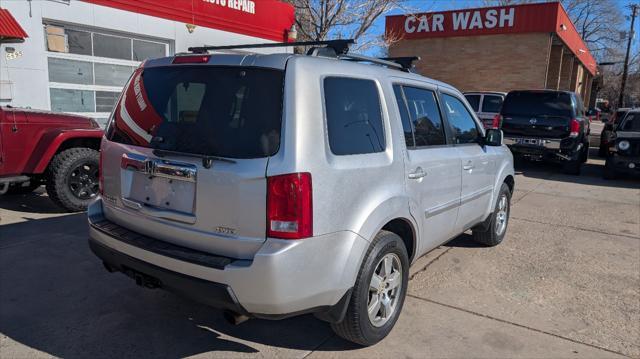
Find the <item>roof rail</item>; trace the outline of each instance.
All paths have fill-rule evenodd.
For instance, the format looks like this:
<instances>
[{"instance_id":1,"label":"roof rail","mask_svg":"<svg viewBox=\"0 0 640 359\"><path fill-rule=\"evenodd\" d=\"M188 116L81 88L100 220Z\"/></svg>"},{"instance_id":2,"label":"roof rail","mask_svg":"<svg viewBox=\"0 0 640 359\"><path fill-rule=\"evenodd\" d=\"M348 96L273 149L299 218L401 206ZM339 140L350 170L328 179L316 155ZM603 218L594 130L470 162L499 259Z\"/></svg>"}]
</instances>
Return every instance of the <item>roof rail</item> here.
<instances>
[{"instance_id":1,"label":"roof rail","mask_svg":"<svg viewBox=\"0 0 640 359\"><path fill-rule=\"evenodd\" d=\"M402 70L403 66L395 62L385 60L385 59L370 57L366 56L357 54L343 54L339 58L351 61L368 62L393 68Z\"/></svg>"},{"instance_id":2,"label":"roof rail","mask_svg":"<svg viewBox=\"0 0 640 359\"><path fill-rule=\"evenodd\" d=\"M418 56L410 56L406 57L385 57L380 59L382 60L394 62L402 66L402 69L409 72L409 71L413 70L414 66L414 62L419 61L422 59Z\"/></svg>"},{"instance_id":3,"label":"roof rail","mask_svg":"<svg viewBox=\"0 0 640 359\"><path fill-rule=\"evenodd\" d=\"M196 53L205 53L209 51L216 50L242 49L255 48L293 47L296 46L314 46L323 45L333 50L336 54L336 56L346 54L349 50L349 45L356 42L352 39L338 39L336 40L312 41L290 42L273 43L251 44L236 45L214 46L190 47L189 46L188 51Z\"/></svg>"}]
</instances>

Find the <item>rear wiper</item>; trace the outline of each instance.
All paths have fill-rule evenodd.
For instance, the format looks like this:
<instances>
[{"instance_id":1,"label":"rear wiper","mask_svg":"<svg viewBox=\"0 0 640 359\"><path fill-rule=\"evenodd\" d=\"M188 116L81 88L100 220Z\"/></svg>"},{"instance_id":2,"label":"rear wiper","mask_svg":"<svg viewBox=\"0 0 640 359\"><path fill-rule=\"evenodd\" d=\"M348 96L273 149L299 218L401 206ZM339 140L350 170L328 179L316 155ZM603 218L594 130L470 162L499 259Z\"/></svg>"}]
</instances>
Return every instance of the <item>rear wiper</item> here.
<instances>
[{"instance_id":1,"label":"rear wiper","mask_svg":"<svg viewBox=\"0 0 640 359\"><path fill-rule=\"evenodd\" d=\"M217 161L231 163L236 163L236 161L229 159L217 156L205 155L190 153L175 151L159 149L153 149L153 154L159 157L164 157L168 155L174 155L187 157L198 158L202 159L202 163L203 167L207 168L211 168L213 161Z\"/></svg>"}]
</instances>

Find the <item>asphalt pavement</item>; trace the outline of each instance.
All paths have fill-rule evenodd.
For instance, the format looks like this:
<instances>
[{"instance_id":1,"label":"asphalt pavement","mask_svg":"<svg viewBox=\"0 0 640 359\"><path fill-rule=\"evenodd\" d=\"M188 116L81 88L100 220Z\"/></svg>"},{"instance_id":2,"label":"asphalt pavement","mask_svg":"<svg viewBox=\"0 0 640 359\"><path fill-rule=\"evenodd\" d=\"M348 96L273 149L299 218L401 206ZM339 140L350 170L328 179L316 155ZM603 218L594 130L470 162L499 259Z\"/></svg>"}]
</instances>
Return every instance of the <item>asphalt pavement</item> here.
<instances>
[{"instance_id":1,"label":"asphalt pavement","mask_svg":"<svg viewBox=\"0 0 640 359\"><path fill-rule=\"evenodd\" d=\"M362 348L335 337L328 325L308 315L281 321L250 320L236 327L226 323L219 311L163 291L143 289L121 274L108 274L87 247L87 227L85 214L64 214L52 204L42 190L30 195L0 197L0 358L49 357L90 358L167 357L410 357L415 358L506 357L569 358L640 357L640 181L636 179L606 181L601 178L603 160L592 158L579 177L563 175L559 167L540 163L525 163L517 169L516 188L507 236L502 244L493 248L479 247L466 233L417 260L412 267L408 298L399 321L390 336L375 346Z\"/></svg>"}]
</instances>

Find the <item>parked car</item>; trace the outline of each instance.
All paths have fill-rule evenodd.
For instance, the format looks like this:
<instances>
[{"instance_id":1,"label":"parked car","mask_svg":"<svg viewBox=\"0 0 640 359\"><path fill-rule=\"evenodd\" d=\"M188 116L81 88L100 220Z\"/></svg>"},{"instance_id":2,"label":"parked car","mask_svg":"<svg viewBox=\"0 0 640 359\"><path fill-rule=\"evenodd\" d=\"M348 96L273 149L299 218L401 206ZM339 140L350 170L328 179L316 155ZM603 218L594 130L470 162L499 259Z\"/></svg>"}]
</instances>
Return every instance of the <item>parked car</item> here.
<instances>
[{"instance_id":1,"label":"parked car","mask_svg":"<svg viewBox=\"0 0 640 359\"><path fill-rule=\"evenodd\" d=\"M489 246L500 244L506 233L514 184L513 160L499 130L484 130L461 93L449 85L417 75L394 62L348 54L332 41L329 46L310 50L323 56L284 54L256 55L212 55L199 48L196 53L146 61L130 78L109 122L101 148L102 195L88 208L91 248L109 271L121 271L143 286L174 291L227 311L226 316L236 324L250 317L278 319L309 312L330 323L338 336L368 346L387 336L398 318L406 295L410 262L470 228L476 241Z\"/></svg>"},{"instance_id":2,"label":"parked car","mask_svg":"<svg viewBox=\"0 0 640 359\"><path fill-rule=\"evenodd\" d=\"M465 92L464 95L474 111L482 122L485 128L497 128L499 125L497 119L506 93L502 92L492 92Z\"/></svg>"},{"instance_id":3,"label":"parked car","mask_svg":"<svg viewBox=\"0 0 640 359\"><path fill-rule=\"evenodd\" d=\"M69 211L84 211L88 204L98 194L98 169L100 141L103 133L96 121L88 117L9 107L1 107L0 112L0 195L29 193L44 184L50 199L63 208Z\"/></svg>"},{"instance_id":4,"label":"parked car","mask_svg":"<svg viewBox=\"0 0 640 359\"><path fill-rule=\"evenodd\" d=\"M590 129L589 122L585 115L583 103L579 96L572 92L547 90L524 90L522 91L512 91L508 93L503 104L500 115L501 127L504 133L506 143L516 157L557 162L562 164L565 172L571 174L579 174L583 163L588 159L589 144L588 137Z\"/></svg>"},{"instance_id":5,"label":"parked car","mask_svg":"<svg viewBox=\"0 0 640 359\"><path fill-rule=\"evenodd\" d=\"M607 158L605 163L604 176L605 179L614 179L620 174L631 174L640 175L640 109L635 109L629 111L624 118L620 121L618 125L615 125L612 133L609 152L610 154Z\"/></svg>"},{"instance_id":6,"label":"parked car","mask_svg":"<svg viewBox=\"0 0 640 359\"><path fill-rule=\"evenodd\" d=\"M632 108L619 108L613 114L605 124L600 137L600 142L598 154L601 157L607 157L609 154L609 150L611 143L613 131L615 126L619 124L626 115Z\"/></svg>"}]
</instances>

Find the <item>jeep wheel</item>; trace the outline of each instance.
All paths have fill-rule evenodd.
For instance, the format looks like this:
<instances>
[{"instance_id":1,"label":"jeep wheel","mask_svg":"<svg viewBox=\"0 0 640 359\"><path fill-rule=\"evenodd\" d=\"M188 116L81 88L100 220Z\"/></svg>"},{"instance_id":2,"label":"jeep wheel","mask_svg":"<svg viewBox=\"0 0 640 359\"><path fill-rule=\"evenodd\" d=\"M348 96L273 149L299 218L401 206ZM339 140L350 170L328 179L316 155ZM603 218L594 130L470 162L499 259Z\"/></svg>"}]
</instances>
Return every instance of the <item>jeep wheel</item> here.
<instances>
[{"instance_id":1,"label":"jeep wheel","mask_svg":"<svg viewBox=\"0 0 640 359\"><path fill-rule=\"evenodd\" d=\"M409 260L405 246L401 238L393 232L381 231L375 237L365 257L356 281L345 316L341 322L331 325L334 332L341 337L349 341L366 346L373 345L387 336L395 325L403 306L408 284Z\"/></svg>"},{"instance_id":2,"label":"jeep wheel","mask_svg":"<svg viewBox=\"0 0 640 359\"><path fill-rule=\"evenodd\" d=\"M510 207L511 193L507 183L502 183L494 211L491 215L488 225L476 227L472 230L473 238L475 241L486 246L496 246L502 242L506 233L510 212Z\"/></svg>"},{"instance_id":3,"label":"jeep wheel","mask_svg":"<svg viewBox=\"0 0 640 359\"><path fill-rule=\"evenodd\" d=\"M599 148L598 155L600 157L604 158L608 157L609 152L608 148L609 147L604 144L601 143Z\"/></svg>"},{"instance_id":4,"label":"jeep wheel","mask_svg":"<svg viewBox=\"0 0 640 359\"><path fill-rule=\"evenodd\" d=\"M46 186L47 192L49 196L55 203L69 211L85 211L89 203L98 193L99 181L98 177L99 161L99 152L89 148L71 148L57 154L50 163L48 170L48 178Z\"/></svg>"},{"instance_id":5,"label":"jeep wheel","mask_svg":"<svg viewBox=\"0 0 640 359\"><path fill-rule=\"evenodd\" d=\"M607 180L613 180L617 178L617 173L615 168L614 167L611 157L607 157L604 168L603 173L603 178Z\"/></svg>"}]
</instances>

